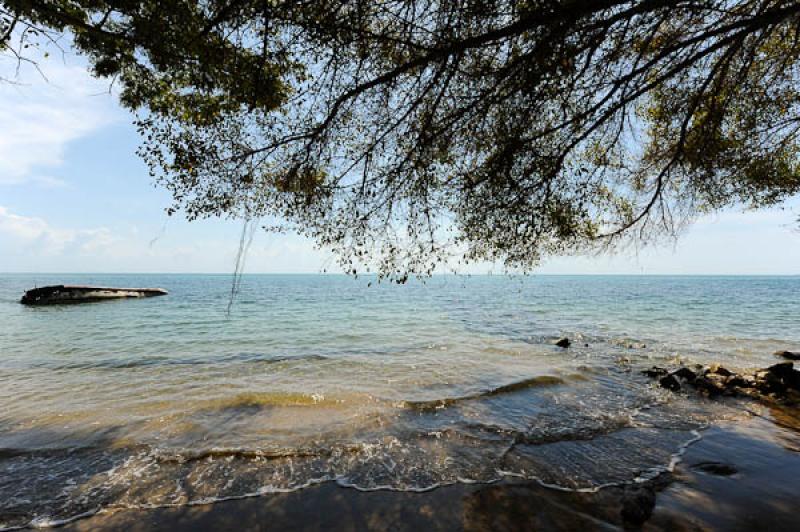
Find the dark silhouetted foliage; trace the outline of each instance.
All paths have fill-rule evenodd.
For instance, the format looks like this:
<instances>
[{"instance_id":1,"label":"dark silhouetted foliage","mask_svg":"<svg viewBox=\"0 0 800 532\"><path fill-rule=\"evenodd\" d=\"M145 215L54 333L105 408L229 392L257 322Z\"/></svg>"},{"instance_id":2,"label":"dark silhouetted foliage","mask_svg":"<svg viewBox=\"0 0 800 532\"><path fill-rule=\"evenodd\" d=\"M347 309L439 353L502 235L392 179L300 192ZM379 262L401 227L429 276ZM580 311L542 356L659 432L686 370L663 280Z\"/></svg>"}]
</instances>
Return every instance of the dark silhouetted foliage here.
<instances>
[{"instance_id":1,"label":"dark silhouetted foliage","mask_svg":"<svg viewBox=\"0 0 800 532\"><path fill-rule=\"evenodd\" d=\"M773 205L800 191L798 166L800 3L781 0L673 1L560 0L497 1L232 0L194 1L3 0L0 30L7 52L21 54L9 37L24 32L70 32L77 48L91 58L95 74L119 80L123 105L140 111L141 151L156 178L175 196L171 211L182 210L191 218L221 215L265 219L269 224L296 230L335 250L347 272L367 267L394 278L428 272L452 253L467 261L496 260L510 267L532 267L543 255L581 252L672 233L699 214L737 204L755 207Z\"/></svg>"}]
</instances>

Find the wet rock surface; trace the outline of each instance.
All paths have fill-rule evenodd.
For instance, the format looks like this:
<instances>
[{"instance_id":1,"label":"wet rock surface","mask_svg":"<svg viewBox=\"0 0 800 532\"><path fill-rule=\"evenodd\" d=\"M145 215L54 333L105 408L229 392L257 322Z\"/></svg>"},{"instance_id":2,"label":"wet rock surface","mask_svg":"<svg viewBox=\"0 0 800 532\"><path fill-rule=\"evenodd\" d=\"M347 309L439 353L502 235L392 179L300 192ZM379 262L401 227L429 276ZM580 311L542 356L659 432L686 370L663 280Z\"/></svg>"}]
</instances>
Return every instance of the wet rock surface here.
<instances>
[{"instance_id":1,"label":"wet rock surface","mask_svg":"<svg viewBox=\"0 0 800 532\"><path fill-rule=\"evenodd\" d=\"M654 379L656 378L660 378L665 376L670 372L665 368L654 366L654 367L642 371L643 374L649 377Z\"/></svg>"},{"instance_id":2,"label":"wet rock surface","mask_svg":"<svg viewBox=\"0 0 800 532\"><path fill-rule=\"evenodd\" d=\"M800 351L796 352L783 350L785 351L779 351L775 352L775 356L794 361L800 361Z\"/></svg>"},{"instance_id":3,"label":"wet rock surface","mask_svg":"<svg viewBox=\"0 0 800 532\"><path fill-rule=\"evenodd\" d=\"M687 382L694 382L697 376L694 371L693 371L687 367L681 367L671 372L670 376L671 375L680 379Z\"/></svg>"},{"instance_id":4,"label":"wet rock surface","mask_svg":"<svg viewBox=\"0 0 800 532\"><path fill-rule=\"evenodd\" d=\"M738 373L716 364L706 367L699 367L695 370L685 366L670 370L666 368L655 366L641 372L650 378L657 379L661 387L675 392L686 389L692 389L709 397L724 396L745 396L764 401L795 405L800 403L800 371L794 368L793 362L783 362L768 367L748 372Z\"/></svg>"},{"instance_id":5,"label":"wet rock surface","mask_svg":"<svg viewBox=\"0 0 800 532\"><path fill-rule=\"evenodd\" d=\"M681 383L675 375L669 374L659 379L659 383L662 387L672 391L677 391L681 389Z\"/></svg>"}]
</instances>

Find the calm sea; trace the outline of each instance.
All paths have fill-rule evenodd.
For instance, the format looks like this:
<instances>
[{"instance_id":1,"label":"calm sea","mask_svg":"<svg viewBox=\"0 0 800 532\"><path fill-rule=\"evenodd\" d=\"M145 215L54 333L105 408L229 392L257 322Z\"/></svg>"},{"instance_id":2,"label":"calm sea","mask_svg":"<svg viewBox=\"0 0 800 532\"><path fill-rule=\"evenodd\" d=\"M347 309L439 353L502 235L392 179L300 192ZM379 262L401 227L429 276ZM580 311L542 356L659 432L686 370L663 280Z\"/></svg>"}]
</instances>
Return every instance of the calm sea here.
<instances>
[{"instance_id":1,"label":"calm sea","mask_svg":"<svg viewBox=\"0 0 800 532\"><path fill-rule=\"evenodd\" d=\"M510 475L534 479L560 489L585 490L644 479L670 467L683 448L717 419L738 415L735 408L658 389L639 372L648 366L719 362L742 368L774 364L776 350L800 348L800 277L437 277L400 286L341 276L247 275L228 315L232 277L208 275L50 275L0 274L0 528L54 524L103 509L190 504L294 489L329 480L360 489L424 490L455 482L490 482ZM28 308L17 303L25 288L62 283L167 288L169 296L148 299ZM552 345L562 335L574 342L568 350Z\"/></svg>"}]
</instances>

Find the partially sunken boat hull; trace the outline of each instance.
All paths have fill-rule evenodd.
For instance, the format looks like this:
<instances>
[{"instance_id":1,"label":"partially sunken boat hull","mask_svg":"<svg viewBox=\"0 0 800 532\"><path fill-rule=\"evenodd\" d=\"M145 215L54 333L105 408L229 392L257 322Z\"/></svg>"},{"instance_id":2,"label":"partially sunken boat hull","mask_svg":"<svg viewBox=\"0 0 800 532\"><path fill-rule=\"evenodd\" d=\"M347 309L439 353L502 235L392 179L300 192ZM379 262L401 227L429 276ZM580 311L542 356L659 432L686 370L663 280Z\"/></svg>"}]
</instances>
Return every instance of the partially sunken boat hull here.
<instances>
[{"instance_id":1,"label":"partially sunken boat hull","mask_svg":"<svg viewBox=\"0 0 800 532\"><path fill-rule=\"evenodd\" d=\"M93 302L118 299L152 297L168 294L166 290L158 288L118 288L70 285L52 285L26 291L20 301L21 304L36 305Z\"/></svg>"}]
</instances>

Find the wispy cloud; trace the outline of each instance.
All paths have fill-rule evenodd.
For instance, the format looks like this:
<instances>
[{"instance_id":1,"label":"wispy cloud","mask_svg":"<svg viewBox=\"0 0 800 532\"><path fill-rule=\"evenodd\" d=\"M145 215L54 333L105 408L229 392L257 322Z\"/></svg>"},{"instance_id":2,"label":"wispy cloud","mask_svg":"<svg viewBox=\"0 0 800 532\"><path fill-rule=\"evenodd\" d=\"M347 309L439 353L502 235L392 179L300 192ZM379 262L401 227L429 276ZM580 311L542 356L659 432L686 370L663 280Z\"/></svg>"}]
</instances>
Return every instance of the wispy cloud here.
<instances>
[{"instance_id":1,"label":"wispy cloud","mask_svg":"<svg viewBox=\"0 0 800 532\"><path fill-rule=\"evenodd\" d=\"M58 255L69 249L84 253L95 253L116 243L117 239L113 237L110 231L106 228L78 229L64 229L54 227L41 218L24 216L12 213L6 207L0 206L0 233L10 238L20 244L25 245L44 255Z\"/></svg>"},{"instance_id":2,"label":"wispy cloud","mask_svg":"<svg viewBox=\"0 0 800 532\"><path fill-rule=\"evenodd\" d=\"M91 78L83 64L78 59L69 57L70 66L54 56L49 59L42 59L40 65L45 78L33 68L23 69L13 83L0 82L0 185L29 183L47 187L64 182L49 174L62 163L66 147L70 143L122 118L124 114L108 91L108 82ZM0 56L0 72L5 73L14 70L15 66L10 58Z\"/></svg>"},{"instance_id":3,"label":"wispy cloud","mask_svg":"<svg viewBox=\"0 0 800 532\"><path fill-rule=\"evenodd\" d=\"M202 272L234 272L238 247L237 228L231 224L230 238L220 235L214 238L206 237L206 230L210 222L195 224L182 223L175 231L167 231L154 242L153 235L134 226L94 227L68 227L60 226L47 219L18 213L5 206L0 206L0 271L69 271L144 272L148 271L173 272L197 271ZM248 251L247 272L285 272L290 271L319 272L326 261L326 254L315 250L311 242L296 236L259 234Z\"/></svg>"}]
</instances>

